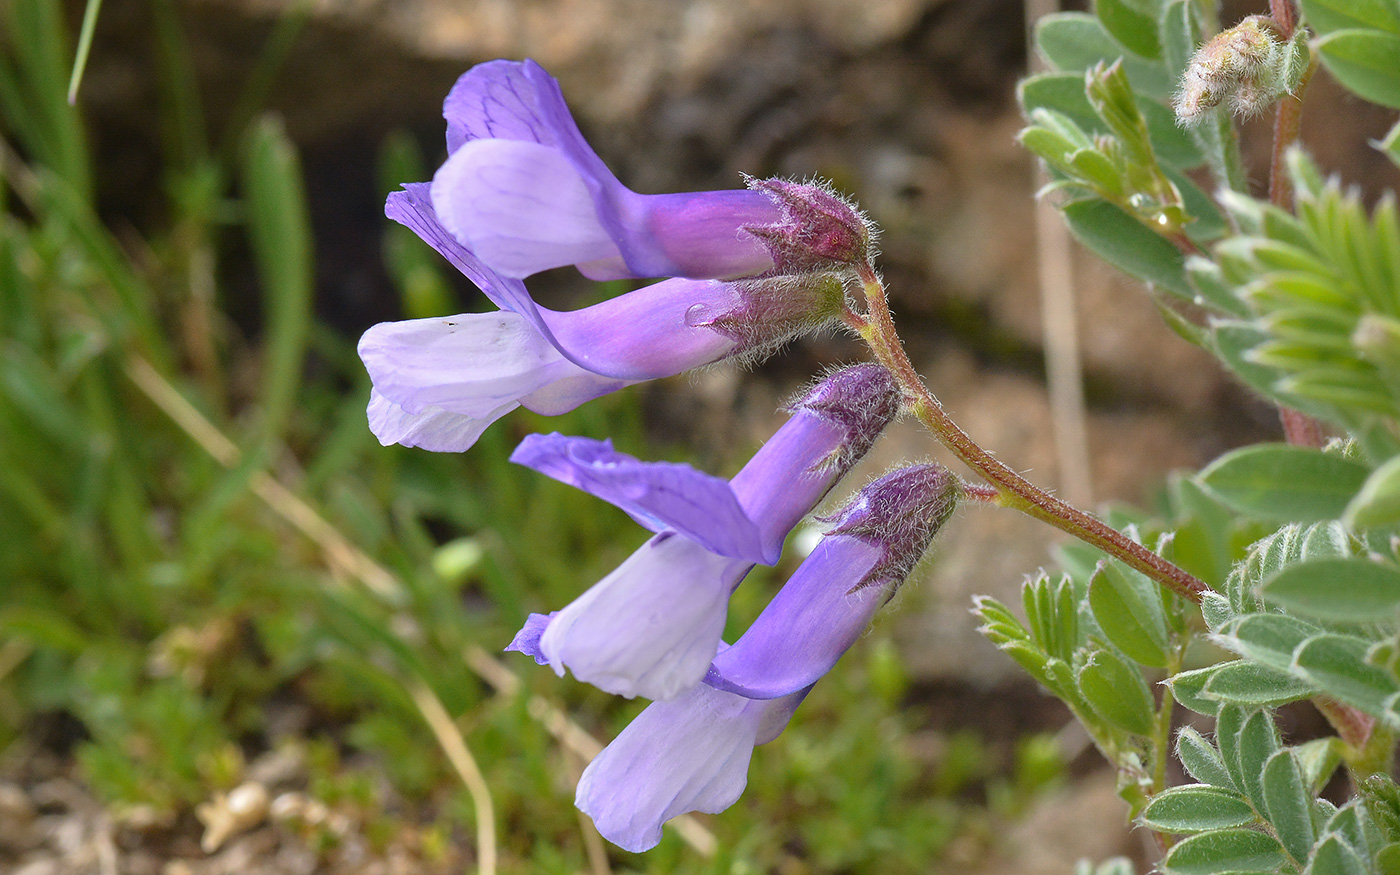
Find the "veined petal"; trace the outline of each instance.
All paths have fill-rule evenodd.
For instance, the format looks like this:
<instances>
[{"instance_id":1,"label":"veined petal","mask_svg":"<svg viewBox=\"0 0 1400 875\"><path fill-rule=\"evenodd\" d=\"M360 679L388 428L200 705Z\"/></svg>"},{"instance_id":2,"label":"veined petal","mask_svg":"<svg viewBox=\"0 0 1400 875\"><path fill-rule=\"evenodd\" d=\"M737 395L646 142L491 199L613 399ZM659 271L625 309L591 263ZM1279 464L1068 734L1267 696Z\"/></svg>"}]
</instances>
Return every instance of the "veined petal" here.
<instances>
[{"instance_id":1,"label":"veined petal","mask_svg":"<svg viewBox=\"0 0 1400 875\"><path fill-rule=\"evenodd\" d=\"M655 533L670 528L714 553L755 562L776 562L765 555L758 525L745 514L728 481L699 471L684 463L644 462L613 449L611 442L556 434L527 436L510 457L514 461L603 499L626 511L633 519Z\"/></svg>"},{"instance_id":2,"label":"veined petal","mask_svg":"<svg viewBox=\"0 0 1400 875\"><path fill-rule=\"evenodd\" d=\"M364 332L357 349L378 392L411 414L432 407L470 416L479 416L530 393L579 369L567 360L520 315L502 312L380 323Z\"/></svg>"},{"instance_id":3,"label":"veined petal","mask_svg":"<svg viewBox=\"0 0 1400 875\"><path fill-rule=\"evenodd\" d=\"M672 279L654 283L583 309L566 312L547 311L546 317L559 346L570 358L592 371L624 379L643 380L678 374L724 358L740 350L736 339L706 324L732 310L739 304L739 294L732 284L707 280Z\"/></svg>"},{"instance_id":4,"label":"veined petal","mask_svg":"<svg viewBox=\"0 0 1400 875\"><path fill-rule=\"evenodd\" d=\"M432 195L449 228L496 270L519 278L549 267L576 264L592 279L665 276L730 278L756 275L774 267L765 243L743 229L775 224L785 216L778 200L760 191L740 190L641 196L622 185L583 138L566 105L557 81L531 60L520 62L496 61L476 66L461 76L444 102L449 158L444 170L471 144L498 141L538 147L497 153L492 161L511 155L505 166L517 170L530 166L537 174L499 174L492 187L477 189L478 176L455 170L443 179L443 185L467 185L451 194L443 187ZM559 238L562 223L589 234L601 230L610 244L591 254L570 237ZM554 194L565 214L550 216L527 203L550 191L550 184L567 179L569 183ZM489 197L480 217L468 210L460 227L456 222L457 201L473 199L484 192ZM550 219L535 228L531 220L508 221L512 215ZM579 192L585 192L592 207L584 213ZM492 228L491 218L507 218L503 228Z\"/></svg>"},{"instance_id":5,"label":"veined petal","mask_svg":"<svg viewBox=\"0 0 1400 875\"><path fill-rule=\"evenodd\" d=\"M751 567L751 563L717 555L672 531L655 535L618 568L554 616L539 640L539 649L560 677L566 667L579 679L611 693L630 698L639 695L658 700L673 698L701 681L722 635L729 596Z\"/></svg>"},{"instance_id":6,"label":"veined petal","mask_svg":"<svg viewBox=\"0 0 1400 875\"><path fill-rule=\"evenodd\" d=\"M529 141L553 146L555 138L550 121L541 116L536 86L528 72L529 60L523 63L497 60L475 66L458 78L444 102L443 115L447 122L447 146L450 154L468 141L484 139L501 139Z\"/></svg>"},{"instance_id":7,"label":"veined petal","mask_svg":"<svg viewBox=\"0 0 1400 875\"><path fill-rule=\"evenodd\" d=\"M507 402L495 409L474 417L430 407L411 414L372 389L366 415L371 430L383 446L395 444L437 452L460 452L470 448L491 423L519 405L514 402Z\"/></svg>"},{"instance_id":8,"label":"veined petal","mask_svg":"<svg viewBox=\"0 0 1400 875\"><path fill-rule=\"evenodd\" d=\"M734 804L745 789L753 747L774 738L785 726L806 692L774 701L750 700L700 685L672 701L652 703L589 764L579 781L575 802L579 809L590 816L604 838L629 851L638 852L657 846L663 823L689 810L716 814Z\"/></svg>"},{"instance_id":9,"label":"veined petal","mask_svg":"<svg viewBox=\"0 0 1400 875\"><path fill-rule=\"evenodd\" d=\"M466 142L483 139L504 139L534 142L559 148L574 162L583 176L615 182L615 178L587 144L568 110L558 82L534 61L527 59L521 62L499 60L477 65L459 77L444 103L444 116L448 124L447 140L450 154Z\"/></svg>"},{"instance_id":10,"label":"veined petal","mask_svg":"<svg viewBox=\"0 0 1400 875\"><path fill-rule=\"evenodd\" d=\"M495 273L442 226L430 200L428 184L417 183L388 196L385 215L411 229L482 289L493 304L527 318L537 331L569 359L589 371L619 379L642 380L672 375L718 360L735 351L738 345L732 337L703 324L733 309L739 302L738 292L731 284L709 281L669 280L644 287L582 310L563 313L537 306L521 281Z\"/></svg>"},{"instance_id":11,"label":"veined petal","mask_svg":"<svg viewBox=\"0 0 1400 875\"><path fill-rule=\"evenodd\" d=\"M598 218L593 195L574 164L559 150L531 142L489 139L468 141L451 155L434 176L431 192L433 206L443 226L485 263L507 277L522 278L547 269L614 257L619 253L611 235Z\"/></svg>"}]
</instances>

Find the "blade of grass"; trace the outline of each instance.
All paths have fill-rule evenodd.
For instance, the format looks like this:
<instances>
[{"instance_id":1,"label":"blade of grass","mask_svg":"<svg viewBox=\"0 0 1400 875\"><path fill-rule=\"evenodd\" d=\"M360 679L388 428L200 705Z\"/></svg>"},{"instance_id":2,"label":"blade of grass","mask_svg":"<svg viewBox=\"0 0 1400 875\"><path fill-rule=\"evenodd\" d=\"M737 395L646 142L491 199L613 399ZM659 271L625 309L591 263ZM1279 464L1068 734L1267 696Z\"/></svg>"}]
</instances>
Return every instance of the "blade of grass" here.
<instances>
[{"instance_id":1,"label":"blade of grass","mask_svg":"<svg viewBox=\"0 0 1400 875\"><path fill-rule=\"evenodd\" d=\"M196 75L172 0L157 0L151 4L154 35L160 72L158 83L164 110L161 114L170 166L186 172L201 163L208 155L205 118Z\"/></svg>"},{"instance_id":2,"label":"blade of grass","mask_svg":"<svg viewBox=\"0 0 1400 875\"><path fill-rule=\"evenodd\" d=\"M486 780L470 751L463 736L438 698L421 679L415 678L410 682L410 694L452 765L467 788L473 800L477 821L478 871L484 875L494 875L496 868L496 843L494 807Z\"/></svg>"},{"instance_id":3,"label":"blade of grass","mask_svg":"<svg viewBox=\"0 0 1400 875\"><path fill-rule=\"evenodd\" d=\"M88 0L86 5L73 66L68 88L67 99L70 106L76 105L78 91L87 65L97 21L101 10L102 0Z\"/></svg>"},{"instance_id":4,"label":"blade of grass","mask_svg":"<svg viewBox=\"0 0 1400 875\"><path fill-rule=\"evenodd\" d=\"M252 128L244 157L243 172L247 225L263 291L263 308L266 350L260 406L263 412L260 441L266 447L281 439L291 415L301 383L301 370L307 347L313 295L312 242L300 164L295 149L279 121L267 117Z\"/></svg>"},{"instance_id":5,"label":"blade of grass","mask_svg":"<svg viewBox=\"0 0 1400 875\"><path fill-rule=\"evenodd\" d=\"M8 9L13 54L18 64L10 70L16 75L12 98L5 100L7 113L17 103L25 105L24 128L17 130L34 153L36 161L51 168L65 179L86 203L92 203L92 185L86 141L79 116L67 102L68 58L61 4L46 0L15 0Z\"/></svg>"}]
</instances>

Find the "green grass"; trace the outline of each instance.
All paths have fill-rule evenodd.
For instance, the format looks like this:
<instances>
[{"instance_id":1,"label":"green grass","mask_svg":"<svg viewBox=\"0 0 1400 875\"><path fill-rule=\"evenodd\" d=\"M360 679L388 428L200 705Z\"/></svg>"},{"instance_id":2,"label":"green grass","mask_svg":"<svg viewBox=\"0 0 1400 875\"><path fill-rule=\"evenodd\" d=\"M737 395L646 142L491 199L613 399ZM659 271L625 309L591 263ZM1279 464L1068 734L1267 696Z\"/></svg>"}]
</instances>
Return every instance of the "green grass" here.
<instances>
[{"instance_id":1,"label":"green grass","mask_svg":"<svg viewBox=\"0 0 1400 875\"><path fill-rule=\"evenodd\" d=\"M318 325L311 310L315 259L296 149L275 119L256 116L211 149L170 3L156 1L171 186L164 222L118 241L97 215L83 120L65 101L71 55L55 3L20 0L6 6L11 41L0 60L0 107L5 135L0 191L0 589L0 752L29 738L50 716L67 714L84 729L73 750L83 779L113 810L178 815L243 780L247 761L274 748L294 749L305 762L308 795L348 815L375 848L410 834L425 861L472 860L477 811L410 691L421 684L448 710L484 774L492 798L503 872L577 872L588 867L586 841L571 800L580 763L530 710L529 696L541 697L605 739L640 710L517 659L503 661L524 684L520 694L498 692L467 664L469 651L499 652L529 611L559 608L621 560L645 537L620 511L505 462L517 439L532 429L615 437L626 449L648 456L636 392L605 398L551 421L520 413L495 426L469 454L440 455L378 445L364 424L368 384L349 339ZM1045 759L1019 777L990 774L979 741L964 737L934 759L915 750L916 712L905 709L906 683L886 631L876 630L811 696L784 737L756 753L748 794L731 811L709 820L719 851L707 860L671 832L653 855L612 854L621 869L655 872L771 872L795 856L817 871L923 872L959 834L985 832L988 815L964 793L969 783L1032 781ZM408 314L428 315L452 304L438 261L423 245L386 223L386 261ZM239 343L220 304L225 257L243 243L253 255L262 294L259 342ZM249 103L265 92L302 19L290 17L248 85ZM390 178L425 178L404 138L390 138L383 163ZM268 716L291 700L308 713L305 737L277 737ZM762 575L741 589L735 616L753 617L773 587ZM387 571L390 586L376 590L343 563L345 555ZM299 502L325 522L317 541L289 521ZM301 833L310 846L332 853L337 838L310 824Z\"/></svg>"}]
</instances>

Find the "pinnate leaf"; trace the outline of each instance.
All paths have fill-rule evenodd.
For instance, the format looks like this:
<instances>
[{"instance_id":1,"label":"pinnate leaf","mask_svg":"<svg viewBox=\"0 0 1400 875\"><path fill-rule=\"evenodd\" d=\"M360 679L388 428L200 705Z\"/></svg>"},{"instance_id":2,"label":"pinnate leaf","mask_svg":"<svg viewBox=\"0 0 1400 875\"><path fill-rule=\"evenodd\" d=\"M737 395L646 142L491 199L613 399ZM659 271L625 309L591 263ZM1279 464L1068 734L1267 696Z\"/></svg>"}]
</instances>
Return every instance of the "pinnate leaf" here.
<instances>
[{"instance_id":1,"label":"pinnate leaf","mask_svg":"<svg viewBox=\"0 0 1400 875\"><path fill-rule=\"evenodd\" d=\"M1183 255L1177 248L1118 207L1098 198L1086 198L1068 203L1063 208L1063 213L1072 233L1082 243L1109 263L1134 276L1186 300L1192 300L1194 296L1186 279Z\"/></svg>"},{"instance_id":2,"label":"pinnate leaf","mask_svg":"<svg viewBox=\"0 0 1400 875\"><path fill-rule=\"evenodd\" d=\"M1178 734L1176 749L1177 756L1188 773L1200 783L1233 790L1236 786L1225 766L1216 747L1195 728L1188 726L1182 728Z\"/></svg>"},{"instance_id":3,"label":"pinnate leaf","mask_svg":"<svg viewBox=\"0 0 1400 875\"><path fill-rule=\"evenodd\" d=\"M1148 735L1153 731L1154 703L1140 671L1111 650L1101 649L1091 652L1078 673L1078 684L1081 692L1095 712L1107 722L1117 728L1141 735Z\"/></svg>"},{"instance_id":4,"label":"pinnate leaf","mask_svg":"<svg viewBox=\"0 0 1400 875\"><path fill-rule=\"evenodd\" d=\"M1300 766L1290 750L1281 750L1271 756L1264 768L1262 778L1264 805L1269 821L1274 825L1276 833L1288 852L1297 860L1305 860L1316 838L1312 814L1313 797Z\"/></svg>"},{"instance_id":5,"label":"pinnate leaf","mask_svg":"<svg viewBox=\"0 0 1400 875\"><path fill-rule=\"evenodd\" d=\"M1378 467L1369 477L1347 507L1343 517L1344 522L1351 528L1395 527L1400 524L1400 457L1395 457Z\"/></svg>"},{"instance_id":6,"label":"pinnate leaf","mask_svg":"<svg viewBox=\"0 0 1400 875\"><path fill-rule=\"evenodd\" d=\"M1324 36L1336 30L1359 28L1374 28L1400 34L1400 4L1393 0L1300 0L1307 25L1320 35Z\"/></svg>"},{"instance_id":7,"label":"pinnate leaf","mask_svg":"<svg viewBox=\"0 0 1400 875\"><path fill-rule=\"evenodd\" d=\"M1157 26L1158 4L1149 0L1095 0L1095 10L1100 21L1106 30L1123 45L1140 56L1154 59L1161 56L1161 47L1158 40Z\"/></svg>"},{"instance_id":8,"label":"pinnate leaf","mask_svg":"<svg viewBox=\"0 0 1400 875\"><path fill-rule=\"evenodd\" d=\"M1206 682L1203 692L1205 696L1230 703L1249 707L1268 706L1272 707L1314 695L1318 692L1313 686L1282 671L1245 660L1239 660L1219 665Z\"/></svg>"},{"instance_id":9,"label":"pinnate leaf","mask_svg":"<svg viewBox=\"0 0 1400 875\"><path fill-rule=\"evenodd\" d=\"M1131 658L1142 664L1160 668L1166 666L1170 635L1159 587L1145 576L1114 561L1101 564L1089 583L1089 603L1095 619L1108 640Z\"/></svg>"}]
</instances>

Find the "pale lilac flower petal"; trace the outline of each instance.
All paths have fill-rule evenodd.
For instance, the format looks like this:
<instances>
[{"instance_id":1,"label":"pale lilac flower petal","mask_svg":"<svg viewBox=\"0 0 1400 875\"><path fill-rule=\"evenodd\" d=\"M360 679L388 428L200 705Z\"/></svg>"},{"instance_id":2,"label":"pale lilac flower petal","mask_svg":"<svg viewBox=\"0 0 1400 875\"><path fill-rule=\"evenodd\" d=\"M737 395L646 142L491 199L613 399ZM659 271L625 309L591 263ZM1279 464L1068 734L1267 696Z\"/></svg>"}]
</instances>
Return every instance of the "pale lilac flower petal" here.
<instances>
[{"instance_id":1,"label":"pale lilac flower petal","mask_svg":"<svg viewBox=\"0 0 1400 875\"><path fill-rule=\"evenodd\" d=\"M574 804L591 817L602 835L617 846L637 853L657 846L664 822L689 811L719 813L737 801L746 786L748 766L755 746L771 740L785 727L806 691L779 700L755 701L700 685L671 701L652 703L589 764L580 779Z\"/></svg>"},{"instance_id":2,"label":"pale lilac flower petal","mask_svg":"<svg viewBox=\"0 0 1400 875\"><path fill-rule=\"evenodd\" d=\"M503 650L523 653L533 658L540 665L547 665L549 661L540 648L540 638L557 612L553 612L547 615L536 613L529 614L525 623L508 646Z\"/></svg>"},{"instance_id":3,"label":"pale lilac flower petal","mask_svg":"<svg viewBox=\"0 0 1400 875\"><path fill-rule=\"evenodd\" d=\"M528 318L545 337L552 338L552 332L544 319L542 309L531 298L524 284L518 280L505 277L487 267L478 257L460 243L442 224L434 209L430 193L431 183L406 183L401 191L392 192L386 199L385 212L387 217L407 227L445 258L482 290L489 300L501 309L517 313Z\"/></svg>"},{"instance_id":4,"label":"pale lilac flower petal","mask_svg":"<svg viewBox=\"0 0 1400 875\"><path fill-rule=\"evenodd\" d=\"M450 156L434 176L431 189L432 204L443 226L484 262L506 277L521 278L553 268L622 257L616 245L596 215L593 198L574 166L560 151L534 143L505 140L476 140L467 143Z\"/></svg>"},{"instance_id":5,"label":"pale lilac flower petal","mask_svg":"<svg viewBox=\"0 0 1400 875\"><path fill-rule=\"evenodd\" d=\"M714 553L755 562L767 562L759 535L759 528L742 509L728 481L699 471L684 463L644 462L613 449L611 442L556 434L527 436L513 453L510 459L614 504L653 533L671 529Z\"/></svg>"},{"instance_id":6,"label":"pale lilac flower petal","mask_svg":"<svg viewBox=\"0 0 1400 875\"><path fill-rule=\"evenodd\" d=\"M364 332L357 348L377 391L412 414L434 406L466 415L478 415L534 391L563 376L574 376L581 368L566 359L521 316L505 311L381 323Z\"/></svg>"},{"instance_id":7,"label":"pale lilac flower petal","mask_svg":"<svg viewBox=\"0 0 1400 875\"><path fill-rule=\"evenodd\" d=\"M722 634L729 596L753 564L713 554L694 542L668 531L654 536L618 568L553 617L539 640L539 650L560 677L567 666L576 678L611 693L631 698L638 695L660 700L672 698L693 686L705 673Z\"/></svg>"},{"instance_id":8,"label":"pale lilac flower petal","mask_svg":"<svg viewBox=\"0 0 1400 875\"><path fill-rule=\"evenodd\" d=\"M557 82L533 61L516 62L498 61L476 66L460 77L444 104L451 170L441 176L432 196L448 227L498 271L520 277L543 268L576 263L593 279L664 276L727 278L758 275L774 266L766 245L744 229L779 222L784 214L779 201L760 191L741 190L665 195L639 195L621 184L586 143L569 113ZM539 207L540 195L550 191L542 179L558 185L563 215L551 216ZM565 227L568 223L592 245L600 231L610 243L595 250L580 246ZM501 150L472 150L471 145L491 141L532 147ZM538 239L530 239L531 223L514 219L515 211L540 218ZM592 212L584 211L580 191L587 192ZM553 243L563 243L551 255ZM465 191L448 191L459 184ZM488 186L477 184L489 176Z\"/></svg>"},{"instance_id":9,"label":"pale lilac flower petal","mask_svg":"<svg viewBox=\"0 0 1400 875\"><path fill-rule=\"evenodd\" d=\"M673 375L723 358L739 350L735 338L705 324L734 310L740 303L739 292L730 284L714 281L672 280L656 283L578 311L558 312L537 305L519 280L502 276L486 266L443 227L428 197L427 184L412 184L388 197L385 214L411 229L477 285L498 307L521 315L565 357L593 373L625 380L644 380Z\"/></svg>"},{"instance_id":10,"label":"pale lilac flower petal","mask_svg":"<svg viewBox=\"0 0 1400 875\"><path fill-rule=\"evenodd\" d=\"M460 452L470 448L492 422L519 406L516 402L508 402L495 409L476 416L467 416L434 407L428 407L412 414L372 389L370 401L367 407L367 419L371 430L383 446L395 444L437 452Z\"/></svg>"}]
</instances>

